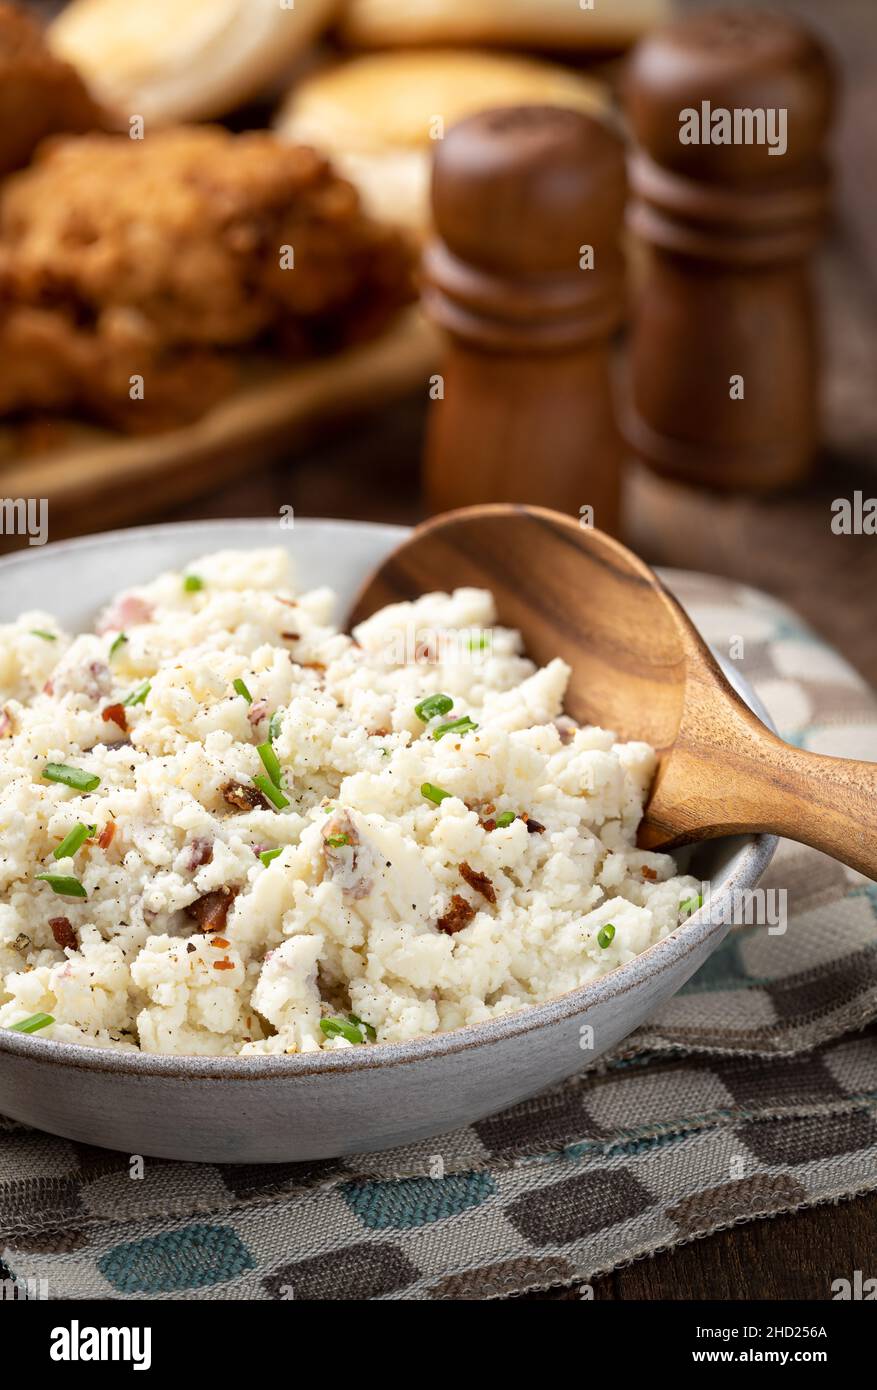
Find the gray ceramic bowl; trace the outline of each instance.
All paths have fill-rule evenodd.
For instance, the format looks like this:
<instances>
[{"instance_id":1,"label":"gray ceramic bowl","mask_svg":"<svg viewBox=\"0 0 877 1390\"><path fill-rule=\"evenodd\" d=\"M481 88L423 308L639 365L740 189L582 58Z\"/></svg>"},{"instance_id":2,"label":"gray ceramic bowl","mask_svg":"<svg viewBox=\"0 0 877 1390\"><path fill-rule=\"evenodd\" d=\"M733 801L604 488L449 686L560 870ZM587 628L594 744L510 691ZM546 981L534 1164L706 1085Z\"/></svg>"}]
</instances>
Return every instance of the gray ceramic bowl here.
<instances>
[{"instance_id":1,"label":"gray ceramic bowl","mask_svg":"<svg viewBox=\"0 0 877 1390\"><path fill-rule=\"evenodd\" d=\"M763 835L716 841L696 849L689 868L711 884L712 923L702 910L664 940L608 976L546 1004L491 1022L404 1044L378 1045L323 1054L242 1059L179 1057L106 1052L0 1030L0 1113L37 1127L90 1144L173 1159L230 1162L273 1162L311 1159L395 1146L470 1123L562 1080L623 1039L678 990L716 948L729 928L722 923L733 892L753 888L772 857L776 839ZM339 593L340 617L363 577L405 533L396 527L322 521L299 522L289 531L275 521L197 523L131 530L28 550L0 560L0 621L8 621L27 608L46 608L73 630L90 624L96 611L115 591L218 548L287 545L300 583L330 585ZM733 669L727 675L761 717L767 716ZM592 1029L593 1047L583 1048Z\"/></svg>"}]
</instances>

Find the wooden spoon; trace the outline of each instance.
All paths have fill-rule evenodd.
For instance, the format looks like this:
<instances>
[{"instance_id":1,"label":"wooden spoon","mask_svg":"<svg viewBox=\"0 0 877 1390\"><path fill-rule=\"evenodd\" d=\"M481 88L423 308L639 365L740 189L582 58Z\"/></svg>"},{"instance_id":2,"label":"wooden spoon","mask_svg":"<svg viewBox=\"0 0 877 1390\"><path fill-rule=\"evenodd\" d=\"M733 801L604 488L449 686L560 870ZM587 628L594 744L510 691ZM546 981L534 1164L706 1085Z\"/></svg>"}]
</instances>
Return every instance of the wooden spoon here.
<instances>
[{"instance_id":1,"label":"wooden spoon","mask_svg":"<svg viewBox=\"0 0 877 1390\"><path fill-rule=\"evenodd\" d=\"M535 507L499 503L451 512L424 523L383 562L363 587L348 620L351 627L385 605L433 591L473 586L492 590L502 624L521 630L528 655L540 665L560 655L573 669L564 709L576 722L611 728L621 740L644 739L656 749L660 763L638 836L640 848L661 849L735 833L770 832L810 845L877 879L877 764L818 755L789 746L768 730L735 693L683 610L652 571L618 542L568 516Z\"/></svg>"}]
</instances>

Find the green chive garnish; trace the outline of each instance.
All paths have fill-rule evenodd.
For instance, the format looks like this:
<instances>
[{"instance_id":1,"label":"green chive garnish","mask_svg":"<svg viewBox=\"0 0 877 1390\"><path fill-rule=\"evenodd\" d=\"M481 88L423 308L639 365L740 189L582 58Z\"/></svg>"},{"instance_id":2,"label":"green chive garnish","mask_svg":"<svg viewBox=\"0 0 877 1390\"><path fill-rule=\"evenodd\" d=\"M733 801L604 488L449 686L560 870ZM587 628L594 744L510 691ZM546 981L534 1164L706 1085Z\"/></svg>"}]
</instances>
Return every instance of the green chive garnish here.
<instances>
[{"instance_id":1,"label":"green chive garnish","mask_svg":"<svg viewBox=\"0 0 877 1390\"><path fill-rule=\"evenodd\" d=\"M597 941L599 946L604 949L608 948L615 936L616 930L614 923L608 923L601 928L597 935Z\"/></svg>"},{"instance_id":2,"label":"green chive garnish","mask_svg":"<svg viewBox=\"0 0 877 1390\"><path fill-rule=\"evenodd\" d=\"M279 735L283 712L283 709L279 709L272 714L269 723L269 740L273 742Z\"/></svg>"},{"instance_id":3,"label":"green chive garnish","mask_svg":"<svg viewBox=\"0 0 877 1390\"><path fill-rule=\"evenodd\" d=\"M342 1036L352 1044L362 1044L364 1040L363 1032L358 1025L349 1020L337 1017L321 1018L319 1027L327 1038Z\"/></svg>"},{"instance_id":4,"label":"green chive garnish","mask_svg":"<svg viewBox=\"0 0 877 1390\"><path fill-rule=\"evenodd\" d=\"M343 833L326 837L326 844L334 848L345 846L350 844L350 838L348 834Z\"/></svg>"},{"instance_id":5,"label":"green chive garnish","mask_svg":"<svg viewBox=\"0 0 877 1390\"><path fill-rule=\"evenodd\" d=\"M57 635L45 630L37 629L31 629L30 634L47 641L53 642L57 640Z\"/></svg>"},{"instance_id":6,"label":"green chive garnish","mask_svg":"<svg viewBox=\"0 0 877 1390\"><path fill-rule=\"evenodd\" d=\"M109 657L111 660L118 649L129 641L128 637L124 632L120 632L113 641L109 649Z\"/></svg>"},{"instance_id":7,"label":"green chive garnish","mask_svg":"<svg viewBox=\"0 0 877 1390\"><path fill-rule=\"evenodd\" d=\"M452 709L454 701L449 695L438 693L426 698L415 706L415 714L424 724L434 717L446 714Z\"/></svg>"},{"instance_id":8,"label":"green chive garnish","mask_svg":"<svg viewBox=\"0 0 877 1390\"><path fill-rule=\"evenodd\" d=\"M698 893L697 897L689 898L681 901L679 905L679 912L688 917L701 908L703 904L703 895Z\"/></svg>"},{"instance_id":9,"label":"green chive garnish","mask_svg":"<svg viewBox=\"0 0 877 1390\"><path fill-rule=\"evenodd\" d=\"M244 698L248 705L253 703L253 698L246 684L243 679L238 678L233 681L233 687L237 694Z\"/></svg>"},{"instance_id":10,"label":"green chive garnish","mask_svg":"<svg viewBox=\"0 0 877 1390\"><path fill-rule=\"evenodd\" d=\"M254 784L263 794L279 810L285 809L290 803L278 786L273 783L269 777L260 774L253 778Z\"/></svg>"},{"instance_id":11,"label":"green chive garnish","mask_svg":"<svg viewBox=\"0 0 877 1390\"><path fill-rule=\"evenodd\" d=\"M183 584L184 591L189 593L201 591L204 587L204 581L197 575L193 574L189 574L184 577Z\"/></svg>"},{"instance_id":12,"label":"green chive garnish","mask_svg":"<svg viewBox=\"0 0 877 1390\"><path fill-rule=\"evenodd\" d=\"M62 896L81 898L87 898L86 891L80 881L74 877L61 876L49 874L38 874L36 879L47 883L57 895Z\"/></svg>"},{"instance_id":13,"label":"green chive garnish","mask_svg":"<svg viewBox=\"0 0 877 1390\"><path fill-rule=\"evenodd\" d=\"M17 1031L23 1033L33 1033L55 1022L54 1017L48 1014L40 1012L30 1016L14 1024L9 1026L9 1031Z\"/></svg>"},{"instance_id":14,"label":"green chive garnish","mask_svg":"<svg viewBox=\"0 0 877 1390\"><path fill-rule=\"evenodd\" d=\"M465 716L437 727L432 734L433 739L439 740L445 735L449 733L455 733L464 734L471 731L477 730L478 725L467 716Z\"/></svg>"},{"instance_id":15,"label":"green chive garnish","mask_svg":"<svg viewBox=\"0 0 877 1390\"><path fill-rule=\"evenodd\" d=\"M258 745L257 751L268 775L275 786L280 788L282 775L279 761L270 740Z\"/></svg>"},{"instance_id":16,"label":"green chive garnish","mask_svg":"<svg viewBox=\"0 0 877 1390\"><path fill-rule=\"evenodd\" d=\"M506 828L512 824L516 818L516 814L509 811L507 811L500 814L496 819L495 823L497 828Z\"/></svg>"},{"instance_id":17,"label":"green chive garnish","mask_svg":"<svg viewBox=\"0 0 877 1390\"><path fill-rule=\"evenodd\" d=\"M428 782L423 784L420 789L423 797L437 805L438 805L445 799L453 794L434 785Z\"/></svg>"},{"instance_id":18,"label":"green chive garnish","mask_svg":"<svg viewBox=\"0 0 877 1390\"><path fill-rule=\"evenodd\" d=\"M87 839L95 833L97 827L86 825L78 822L74 827L56 848L53 852L53 857L58 860L75 855Z\"/></svg>"},{"instance_id":19,"label":"green chive garnish","mask_svg":"<svg viewBox=\"0 0 877 1390\"><path fill-rule=\"evenodd\" d=\"M488 636L485 632L476 637L470 637L467 648L471 651L484 650L488 644Z\"/></svg>"},{"instance_id":20,"label":"green chive garnish","mask_svg":"<svg viewBox=\"0 0 877 1390\"><path fill-rule=\"evenodd\" d=\"M100 785L101 777L86 771L61 764L47 764L42 773L43 779L53 782L63 784L69 787L82 792L92 792Z\"/></svg>"},{"instance_id":21,"label":"green chive garnish","mask_svg":"<svg viewBox=\"0 0 877 1390\"><path fill-rule=\"evenodd\" d=\"M364 1031L371 1041L375 1041L377 1036L375 1028L369 1023L365 1022L355 1015L351 1013L349 1016L351 1021L359 1028Z\"/></svg>"},{"instance_id":22,"label":"green chive garnish","mask_svg":"<svg viewBox=\"0 0 877 1390\"><path fill-rule=\"evenodd\" d=\"M145 703L151 689L151 682L147 680L132 691L121 702L124 707L133 707Z\"/></svg>"},{"instance_id":23,"label":"green chive garnish","mask_svg":"<svg viewBox=\"0 0 877 1390\"><path fill-rule=\"evenodd\" d=\"M273 860L279 856L282 852L282 848L280 847L260 852L259 857L264 866L267 868Z\"/></svg>"}]
</instances>

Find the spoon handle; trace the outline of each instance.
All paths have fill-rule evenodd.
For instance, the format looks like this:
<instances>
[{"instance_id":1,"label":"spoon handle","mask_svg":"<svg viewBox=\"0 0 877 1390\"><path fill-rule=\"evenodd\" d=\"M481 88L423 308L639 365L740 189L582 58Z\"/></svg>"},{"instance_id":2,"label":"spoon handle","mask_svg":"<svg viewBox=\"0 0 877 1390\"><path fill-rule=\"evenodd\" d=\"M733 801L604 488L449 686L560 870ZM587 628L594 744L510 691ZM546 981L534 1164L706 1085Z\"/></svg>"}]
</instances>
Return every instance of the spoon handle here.
<instances>
[{"instance_id":1,"label":"spoon handle","mask_svg":"<svg viewBox=\"0 0 877 1390\"><path fill-rule=\"evenodd\" d=\"M680 736L657 780L640 832L639 843L644 848L668 847L735 833L767 832L786 837L822 851L877 881L877 763L820 755L784 743L737 699L724 701L720 720L684 719Z\"/></svg>"}]
</instances>

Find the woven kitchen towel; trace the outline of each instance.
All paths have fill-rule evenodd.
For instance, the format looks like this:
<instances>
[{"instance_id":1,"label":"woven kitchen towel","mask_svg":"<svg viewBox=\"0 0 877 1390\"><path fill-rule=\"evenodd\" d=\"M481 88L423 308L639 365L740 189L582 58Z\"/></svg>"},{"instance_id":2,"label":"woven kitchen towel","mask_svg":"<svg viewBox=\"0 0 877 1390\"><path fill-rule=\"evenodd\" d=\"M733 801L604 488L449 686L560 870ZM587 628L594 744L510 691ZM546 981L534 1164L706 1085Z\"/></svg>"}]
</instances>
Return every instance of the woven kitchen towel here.
<instances>
[{"instance_id":1,"label":"woven kitchen towel","mask_svg":"<svg viewBox=\"0 0 877 1390\"><path fill-rule=\"evenodd\" d=\"M256 1299L489 1297L587 1278L630 1259L733 1223L877 1188L877 887L813 851L783 843L763 885L788 891L788 930L772 936L765 927L738 927L683 991L614 1053L562 1086L470 1128L393 1152L304 1165L243 1167L146 1161L143 1173L127 1158L0 1122L0 1234L8 1275L45 1297ZM817 751L877 759L877 703L853 671L783 608L764 596L724 581L679 574L672 586L716 648L737 658L787 739Z\"/></svg>"}]
</instances>

